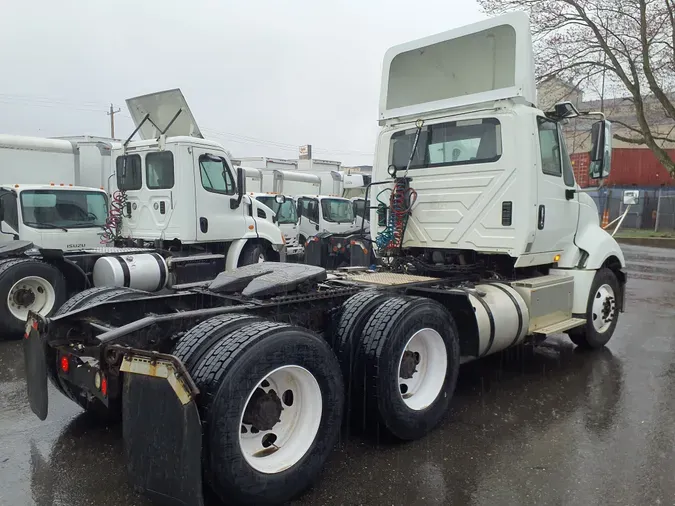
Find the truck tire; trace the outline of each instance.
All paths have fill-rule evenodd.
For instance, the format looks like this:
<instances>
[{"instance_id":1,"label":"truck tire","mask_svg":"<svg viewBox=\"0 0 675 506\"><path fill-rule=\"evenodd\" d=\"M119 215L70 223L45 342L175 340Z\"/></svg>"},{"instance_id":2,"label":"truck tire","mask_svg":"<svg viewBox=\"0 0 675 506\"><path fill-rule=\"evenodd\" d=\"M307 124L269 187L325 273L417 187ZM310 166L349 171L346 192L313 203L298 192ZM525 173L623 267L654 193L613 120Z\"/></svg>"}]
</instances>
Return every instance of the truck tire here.
<instances>
[{"instance_id":1,"label":"truck tire","mask_svg":"<svg viewBox=\"0 0 675 506\"><path fill-rule=\"evenodd\" d=\"M238 263L239 267L267 261L268 257L267 250L263 244L254 242L248 241L242 250Z\"/></svg>"},{"instance_id":2,"label":"truck tire","mask_svg":"<svg viewBox=\"0 0 675 506\"><path fill-rule=\"evenodd\" d=\"M223 501L236 504L260 505L285 503L303 492L315 480L336 442L339 433L344 397L339 362L326 342L306 329L267 321L250 324L233 332L213 347L202 360L193 376L200 391L198 401L205 426L205 477L211 488Z\"/></svg>"},{"instance_id":3,"label":"truck tire","mask_svg":"<svg viewBox=\"0 0 675 506\"><path fill-rule=\"evenodd\" d=\"M412 440L421 437L437 425L446 413L456 385L460 356L458 335L455 323L449 312L438 302L422 297L396 297L385 301L376 308L364 328L360 354L354 375L355 387L364 392L363 397L364 429L379 434L388 434L402 440Z\"/></svg>"},{"instance_id":4,"label":"truck tire","mask_svg":"<svg viewBox=\"0 0 675 506\"><path fill-rule=\"evenodd\" d=\"M377 290L364 290L345 301L340 308L337 315L333 321L329 333L329 339L339 361L345 383L345 390L347 419L357 421L363 417L359 408L363 402L359 391L355 392L353 388L354 367L358 349L361 343L364 326L377 306L392 296Z\"/></svg>"},{"instance_id":5,"label":"truck tire","mask_svg":"<svg viewBox=\"0 0 675 506\"><path fill-rule=\"evenodd\" d=\"M27 258L15 258L0 263L0 336L18 335L24 332L28 311L32 310L43 316L48 316L58 309L65 300L66 296L66 286L64 276L55 266L39 260Z\"/></svg>"},{"instance_id":6,"label":"truck tire","mask_svg":"<svg viewBox=\"0 0 675 506\"><path fill-rule=\"evenodd\" d=\"M206 320L191 329L183 336L179 340L173 352L174 356L181 360L190 374L197 366L203 357L215 343L223 339L232 332L244 326L252 323L261 321L261 318L251 315L234 313L216 316Z\"/></svg>"},{"instance_id":7,"label":"truck tire","mask_svg":"<svg viewBox=\"0 0 675 506\"><path fill-rule=\"evenodd\" d=\"M586 315L586 324L579 328L571 330L568 334L573 343L584 349L598 349L606 345L615 331L619 315L616 298L620 292L619 282L613 271L603 267L595 275L590 291Z\"/></svg>"},{"instance_id":8,"label":"truck tire","mask_svg":"<svg viewBox=\"0 0 675 506\"><path fill-rule=\"evenodd\" d=\"M135 296L142 296L147 295L147 292L126 287L95 287L83 291L76 294L65 302L54 314L54 316L59 316L69 312L115 299L126 300Z\"/></svg>"}]
</instances>

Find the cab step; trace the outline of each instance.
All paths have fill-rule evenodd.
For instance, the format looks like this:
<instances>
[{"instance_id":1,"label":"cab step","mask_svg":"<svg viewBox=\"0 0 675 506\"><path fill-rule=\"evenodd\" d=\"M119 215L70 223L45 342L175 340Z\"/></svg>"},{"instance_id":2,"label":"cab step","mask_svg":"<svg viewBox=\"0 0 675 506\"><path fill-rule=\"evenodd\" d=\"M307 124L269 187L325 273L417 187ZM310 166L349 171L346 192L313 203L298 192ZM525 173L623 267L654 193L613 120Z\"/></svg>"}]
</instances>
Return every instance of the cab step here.
<instances>
[{"instance_id":1,"label":"cab step","mask_svg":"<svg viewBox=\"0 0 675 506\"><path fill-rule=\"evenodd\" d=\"M547 336L562 333L571 329L582 326L586 323L586 320L582 318L576 318L572 317L563 321L540 328L535 331L534 335L539 337L543 336Z\"/></svg>"}]
</instances>

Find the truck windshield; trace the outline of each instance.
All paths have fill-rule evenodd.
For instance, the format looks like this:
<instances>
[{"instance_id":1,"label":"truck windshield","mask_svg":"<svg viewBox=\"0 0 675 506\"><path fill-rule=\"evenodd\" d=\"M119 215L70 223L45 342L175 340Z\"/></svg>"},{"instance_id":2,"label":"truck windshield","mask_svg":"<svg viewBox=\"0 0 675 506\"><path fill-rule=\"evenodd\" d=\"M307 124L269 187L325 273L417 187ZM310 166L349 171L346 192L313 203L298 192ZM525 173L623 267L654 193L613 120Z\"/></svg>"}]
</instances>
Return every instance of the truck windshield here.
<instances>
[{"instance_id":1,"label":"truck windshield","mask_svg":"<svg viewBox=\"0 0 675 506\"><path fill-rule=\"evenodd\" d=\"M325 220L329 222L336 222L340 223L345 222L352 222L354 219L352 204L349 200L327 198L321 200L322 213Z\"/></svg>"},{"instance_id":2,"label":"truck windshield","mask_svg":"<svg viewBox=\"0 0 675 506\"><path fill-rule=\"evenodd\" d=\"M501 156L502 151L501 136L501 124L495 117L475 120L465 120L441 123L423 127L420 136L410 167L412 169L469 164L488 163L497 161ZM409 129L404 131L397 132L392 135L390 148L389 163L395 165L398 170L404 170L408 163L415 139L416 129Z\"/></svg>"},{"instance_id":3,"label":"truck windshield","mask_svg":"<svg viewBox=\"0 0 675 506\"><path fill-rule=\"evenodd\" d=\"M77 190L27 190L20 193L22 217L24 224L31 227L48 229L59 228L76 228L103 227L106 221L108 213L108 204L106 195L102 192Z\"/></svg>"},{"instance_id":4,"label":"truck windshield","mask_svg":"<svg viewBox=\"0 0 675 506\"><path fill-rule=\"evenodd\" d=\"M297 223L297 213L295 205L291 199L287 199L282 205L278 204L273 196L260 196L255 198L274 211L277 216L277 222L280 224L293 224Z\"/></svg>"}]
</instances>

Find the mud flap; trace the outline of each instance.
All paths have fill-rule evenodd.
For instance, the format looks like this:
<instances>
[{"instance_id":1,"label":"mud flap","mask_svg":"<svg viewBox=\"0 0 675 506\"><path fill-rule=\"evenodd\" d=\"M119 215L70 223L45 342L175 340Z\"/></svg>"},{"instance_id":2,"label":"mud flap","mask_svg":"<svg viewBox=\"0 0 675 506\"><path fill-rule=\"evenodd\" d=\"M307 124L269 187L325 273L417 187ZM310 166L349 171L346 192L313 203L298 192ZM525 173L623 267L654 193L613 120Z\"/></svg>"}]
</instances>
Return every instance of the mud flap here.
<instances>
[{"instance_id":1,"label":"mud flap","mask_svg":"<svg viewBox=\"0 0 675 506\"><path fill-rule=\"evenodd\" d=\"M186 506L203 506L201 453L202 435L200 419L194 397L176 372L176 368L168 361L125 357L120 371L125 372L122 409L123 415L123 435L129 480L136 489L162 504Z\"/></svg>"},{"instance_id":2,"label":"mud flap","mask_svg":"<svg viewBox=\"0 0 675 506\"><path fill-rule=\"evenodd\" d=\"M46 354L45 345L39 333L38 320L29 316L24 336L23 343L24 358L26 374L27 390L30 406L35 415L41 420L45 420L48 413L48 395Z\"/></svg>"}]
</instances>

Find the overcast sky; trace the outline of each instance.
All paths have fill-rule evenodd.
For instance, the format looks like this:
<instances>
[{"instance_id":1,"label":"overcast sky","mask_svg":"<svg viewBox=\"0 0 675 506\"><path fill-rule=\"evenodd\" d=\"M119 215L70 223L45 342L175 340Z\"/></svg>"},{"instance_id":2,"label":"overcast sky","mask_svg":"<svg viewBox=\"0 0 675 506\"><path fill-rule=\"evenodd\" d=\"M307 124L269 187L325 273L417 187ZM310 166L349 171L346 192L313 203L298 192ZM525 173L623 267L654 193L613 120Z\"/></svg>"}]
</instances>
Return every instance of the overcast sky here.
<instances>
[{"instance_id":1,"label":"overcast sky","mask_svg":"<svg viewBox=\"0 0 675 506\"><path fill-rule=\"evenodd\" d=\"M181 88L205 136L220 141L236 156L296 157L299 144L312 143L315 158L333 159L348 164L371 164L377 127L377 110L383 53L392 45L446 30L484 18L473 0L436 0L416 1L350 0L327 2L307 0L206 1L202 0L123 0L107 1L30 0L3 2L0 26L0 133L45 136L80 135L109 135L109 118L104 114L110 102L123 109L116 117L116 137L128 136L134 128L124 102L125 98L177 87Z\"/></svg>"}]
</instances>

